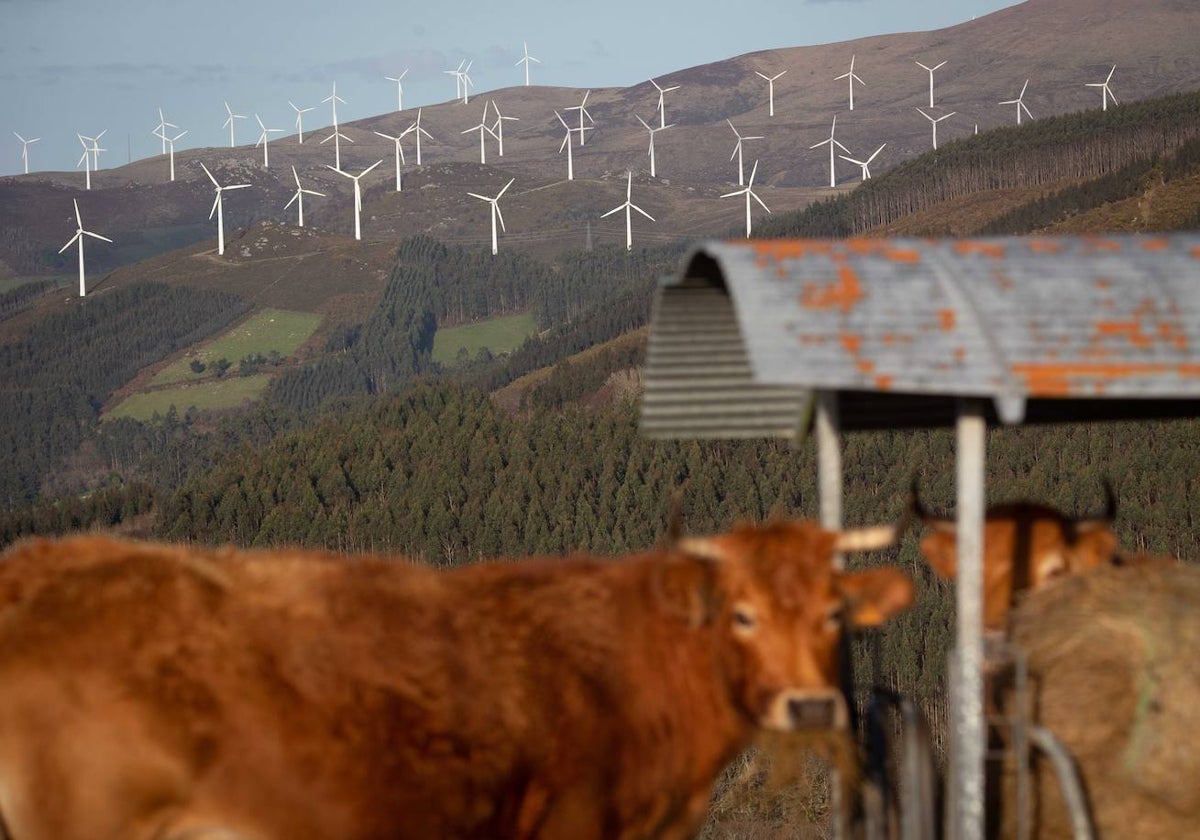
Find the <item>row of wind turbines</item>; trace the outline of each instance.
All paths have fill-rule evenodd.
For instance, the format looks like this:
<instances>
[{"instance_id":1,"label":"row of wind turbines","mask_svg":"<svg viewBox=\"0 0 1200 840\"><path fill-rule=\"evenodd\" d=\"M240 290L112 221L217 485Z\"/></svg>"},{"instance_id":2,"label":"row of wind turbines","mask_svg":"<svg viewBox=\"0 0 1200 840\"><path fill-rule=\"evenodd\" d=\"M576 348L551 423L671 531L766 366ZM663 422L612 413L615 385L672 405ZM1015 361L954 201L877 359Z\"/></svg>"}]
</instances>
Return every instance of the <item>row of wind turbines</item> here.
<instances>
[{"instance_id":1,"label":"row of wind turbines","mask_svg":"<svg viewBox=\"0 0 1200 840\"><path fill-rule=\"evenodd\" d=\"M340 130L336 106L346 101L338 96L335 82L331 95L321 101L331 105L333 132L319 143L334 142L335 164L326 167L353 181L355 239L361 241L362 178L384 162L379 160L354 175L341 168L341 141L355 142ZM759 162L755 160L748 182L744 176L743 143L766 138L761 135L742 135L729 119L725 120L737 139L730 160L737 158L739 190L722 194L720 198L745 197L747 237L752 233L752 200L770 213L768 205L752 190ZM567 152L567 180L573 180L572 136L578 134L580 148L586 144L586 133L595 129L595 122L587 108L588 90L579 105L563 108L564 112L577 111L579 125L571 125L557 110L553 113L566 132L558 153ZM494 100L487 101L480 122L460 133L480 132L480 164L486 163L486 135L497 141L499 154L503 156L503 124L520 118L502 114ZM865 161L852 157L848 148L835 138L837 117L835 113L829 137L808 148L830 147L830 188L836 187L836 156L860 167L863 181L871 177L870 166L888 144L882 143ZM421 164L421 137L434 138L421 124L421 108L413 124L395 136L375 131L378 136L393 142L395 161L395 191L402 192L402 165L406 164L402 140L414 133L417 166ZM649 134L650 177L656 177L655 134L675 126L665 120L665 94L679 89L680 85L663 86L653 79L649 80L657 92L658 126L654 126L635 113L635 118ZM223 200L225 191L247 188L249 184L221 185L203 162L199 164L213 185L215 194L209 218L217 217L218 253L224 255ZM493 197L471 192L467 195L490 204L492 254L498 253L498 231L506 231L498 201L516 180L512 179ZM179 127L167 120L159 107L159 121L152 133L161 139L164 156L168 156L170 180L175 181L174 146L188 131L168 135L167 129ZM632 248L632 211L654 222L654 217L632 202L632 171L627 173L626 201L600 217L604 218L625 210L627 250ZM101 139L105 130L94 136L78 135L84 151L79 164L85 167L86 189L90 189L91 171L98 168ZM83 243L84 235L112 243L111 239L84 229L75 200L76 233L60 252L77 243L79 251L80 295L86 295ZM297 189L284 208L297 204L298 225L303 228L303 195L326 197L324 193L304 188L293 165L292 170ZM260 134L254 148L263 147L263 168L269 168L269 135L284 130L267 127L256 113ZM457 93L466 103L471 62L464 60L452 73L456 76ZM1021 125L1022 115L1033 117L1023 100L1029 83L1028 78L1017 98L998 103L1016 106L1017 125ZM848 72L834 78L848 80L849 108L854 111L854 84L866 84L854 71L854 55ZM1104 81L1085 85L1101 89L1103 111L1110 98L1118 104L1109 86L1116 69L1115 64ZM225 102L226 120L222 127L229 127L231 148L236 146L235 121L247 117L238 114ZM930 108L935 107L934 73L946 65L946 60L932 66L916 61L928 73ZM768 85L769 114L774 115L774 84L787 70L771 76L755 71ZM933 149L937 149L937 125L956 113L952 112L936 117L916 108L931 123ZM296 111L297 143L303 144L303 114L315 109L288 104ZM405 71L394 77L384 77L397 84L398 105L402 111ZM41 138L27 139L14 132L22 144L23 163L28 171L28 147ZM529 62L538 62L525 48L524 57L516 63L525 65L527 85ZM489 111L494 111L494 122L488 123Z\"/></svg>"}]
</instances>

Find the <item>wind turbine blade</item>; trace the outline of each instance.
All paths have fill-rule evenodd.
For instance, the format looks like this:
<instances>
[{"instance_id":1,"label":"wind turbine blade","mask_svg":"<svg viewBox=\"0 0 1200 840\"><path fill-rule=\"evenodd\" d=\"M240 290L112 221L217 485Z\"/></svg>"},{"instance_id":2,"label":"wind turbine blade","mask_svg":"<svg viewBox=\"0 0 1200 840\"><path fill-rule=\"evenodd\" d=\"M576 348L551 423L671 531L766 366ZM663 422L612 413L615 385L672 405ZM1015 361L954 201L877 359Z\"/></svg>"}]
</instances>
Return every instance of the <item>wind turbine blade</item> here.
<instances>
[{"instance_id":1,"label":"wind turbine blade","mask_svg":"<svg viewBox=\"0 0 1200 840\"><path fill-rule=\"evenodd\" d=\"M358 177L360 178L381 164L384 161L380 160L375 163L361 172Z\"/></svg>"},{"instance_id":2,"label":"wind turbine blade","mask_svg":"<svg viewBox=\"0 0 1200 840\"><path fill-rule=\"evenodd\" d=\"M314 195L322 197L326 197L326 194L317 191L305 189L301 189L300 192L307 194Z\"/></svg>"},{"instance_id":3,"label":"wind turbine blade","mask_svg":"<svg viewBox=\"0 0 1200 840\"><path fill-rule=\"evenodd\" d=\"M496 197L497 201L509 188L515 182L515 178L512 178L501 190Z\"/></svg>"},{"instance_id":4,"label":"wind turbine blade","mask_svg":"<svg viewBox=\"0 0 1200 840\"><path fill-rule=\"evenodd\" d=\"M215 214L219 205L221 201L221 193L218 191L208 217L210 221Z\"/></svg>"},{"instance_id":5,"label":"wind turbine blade","mask_svg":"<svg viewBox=\"0 0 1200 840\"><path fill-rule=\"evenodd\" d=\"M869 163L874 160L874 159L888 144L884 143L869 157L866 163Z\"/></svg>"},{"instance_id":6,"label":"wind turbine blade","mask_svg":"<svg viewBox=\"0 0 1200 840\"><path fill-rule=\"evenodd\" d=\"M757 75L765 80L771 81L771 78L760 72L756 71L755 70L756 75Z\"/></svg>"},{"instance_id":7,"label":"wind turbine blade","mask_svg":"<svg viewBox=\"0 0 1200 840\"><path fill-rule=\"evenodd\" d=\"M844 151L849 152L850 150L841 143L835 139L831 138L831 142Z\"/></svg>"},{"instance_id":8,"label":"wind turbine blade","mask_svg":"<svg viewBox=\"0 0 1200 840\"><path fill-rule=\"evenodd\" d=\"M25 143L30 142L25 140L20 134L14 131L14 135L23 143Z\"/></svg>"},{"instance_id":9,"label":"wind turbine blade","mask_svg":"<svg viewBox=\"0 0 1200 840\"><path fill-rule=\"evenodd\" d=\"M732 152L729 160L732 161L737 155L739 151L741 144L741 139L739 138L738 142L735 146L733 152Z\"/></svg>"},{"instance_id":10,"label":"wind turbine blade","mask_svg":"<svg viewBox=\"0 0 1200 840\"><path fill-rule=\"evenodd\" d=\"M75 235L60 249L59 254L63 253L68 248L76 242L80 237L81 231L77 231Z\"/></svg>"},{"instance_id":11,"label":"wind turbine blade","mask_svg":"<svg viewBox=\"0 0 1200 840\"><path fill-rule=\"evenodd\" d=\"M98 142L101 137L106 133L107 129L104 129L97 135L93 138L91 138L93 142Z\"/></svg>"},{"instance_id":12,"label":"wind turbine blade","mask_svg":"<svg viewBox=\"0 0 1200 840\"><path fill-rule=\"evenodd\" d=\"M630 204L630 208L638 212L648 219L652 221L656 221L651 215L646 212L636 205Z\"/></svg>"},{"instance_id":13,"label":"wind turbine blade","mask_svg":"<svg viewBox=\"0 0 1200 840\"><path fill-rule=\"evenodd\" d=\"M567 135L565 135L563 140L558 151L561 154L569 141L570 137L569 128Z\"/></svg>"},{"instance_id":14,"label":"wind turbine blade","mask_svg":"<svg viewBox=\"0 0 1200 840\"><path fill-rule=\"evenodd\" d=\"M468 192L468 196L474 197L478 199L489 203L492 199L488 197L474 193Z\"/></svg>"},{"instance_id":15,"label":"wind turbine blade","mask_svg":"<svg viewBox=\"0 0 1200 840\"><path fill-rule=\"evenodd\" d=\"M292 197L285 205L284 208L285 209L289 208L295 202L300 199L302 190L298 190Z\"/></svg>"},{"instance_id":16,"label":"wind turbine blade","mask_svg":"<svg viewBox=\"0 0 1200 840\"><path fill-rule=\"evenodd\" d=\"M924 116L927 120L934 121L932 117L926 113L919 107L916 108L916 110Z\"/></svg>"},{"instance_id":17,"label":"wind turbine blade","mask_svg":"<svg viewBox=\"0 0 1200 840\"><path fill-rule=\"evenodd\" d=\"M113 240L98 234L93 233L89 231L80 230L79 233L111 243L113 242Z\"/></svg>"},{"instance_id":18,"label":"wind turbine blade","mask_svg":"<svg viewBox=\"0 0 1200 840\"><path fill-rule=\"evenodd\" d=\"M640 116L635 114L635 118L649 131L651 131L649 126Z\"/></svg>"},{"instance_id":19,"label":"wind turbine blade","mask_svg":"<svg viewBox=\"0 0 1200 840\"><path fill-rule=\"evenodd\" d=\"M772 212L768 206L754 193L750 190L749 195L757 201L768 213Z\"/></svg>"},{"instance_id":20,"label":"wind turbine blade","mask_svg":"<svg viewBox=\"0 0 1200 840\"><path fill-rule=\"evenodd\" d=\"M563 127L568 129L569 132L570 128L557 110L554 111L555 115L563 126Z\"/></svg>"},{"instance_id":21,"label":"wind turbine blade","mask_svg":"<svg viewBox=\"0 0 1200 840\"><path fill-rule=\"evenodd\" d=\"M664 89L664 92L668 92L680 89L680 85L676 85Z\"/></svg>"},{"instance_id":22,"label":"wind turbine blade","mask_svg":"<svg viewBox=\"0 0 1200 840\"><path fill-rule=\"evenodd\" d=\"M742 195L747 192L747 189L743 189L741 190L721 195L718 197L722 198L738 196Z\"/></svg>"},{"instance_id":23,"label":"wind turbine blade","mask_svg":"<svg viewBox=\"0 0 1200 840\"><path fill-rule=\"evenodd\" d=\"M1116 69L1116 65L1114 64L1108 75L1106 79L1106 84L1111 81Z\"/></svg>"},{"instance_id":24,"label":"wind turbine blade","mask_svg":"<svg viewBox=\"0 0 1200 840\"><path fill-rule=\"evenodd\" d=\"M809 147L810 150L818 148L831 142L832 138L825 140L820 142Z\"/></svg>"},{"instance_id":25,"label":"wind turbine blade","mask_svg":"<svg viewBox=\"0 0 1200 840\"><path fill-rule=\"evenodd\" d=\"M73 198L73 203L76 217L77 221L77 228L82 230L82 225L80 213L78 206L77 200Z\"/></svg>"},{"instance_id":26,"label":"wind turbine blade","mask_svg":"<svg viewBox=\"0 0 1200 840\"><path fill-rule=\"evenodd\" d=\"M619 206L603 214L602 214L601 218L604 218L614 214L625 208L625 203Z\"/></svg>"},{"instance_id":27,"label":"wind turbine blade","mask_svg":"<svg viewBox=\"0 0 1200 840\"><path fill-rule=\"evenodd\" d=\"M220 189L220 185L212 174L207 168L202 161L199 162L201 167L214 185L218 189Z\"/></svg>"},{"instance_id":28,"label":"wind turbine blade","mask_svg":"<svg viewBox=\"0 0 1200 840\"><path fill-rule=\"evenodd\" d=\"M1020 95L1017 99L1023 99L1024 93L1025 93L1030 80L1028 78L1022 88Z\"/></svg>"},{"instance_id":29,"label":"wind turbine blade","mask_svg":"<svg viewBox=\"0 0 1200 840\"><path fill-rule=\"evenodd\" d=\"M870 161L860 161L846 155L838 155L838 157L854 164L861 166L865 165Z\"/></svg>"},{"instance_id":30,"label":"wind turbine blade","mask_svg":"<svg viewBox=\"0 0 1200 840\"><path fill-rule=\"evenodd\" d=\"M747 184L747 188L753 185L753 182L756 174L758 163L757 159L754 164Z\"/></svg>"},{"instance_id":31,"label":"wind turbine blade","mask_svg":"<svg viewBox=\"0 0 1200 840\"><path fill-rule=\"evenodd\" d=\"M297 188L300 189L301 185L299 181L298 174L294 165L292 165L291 168Z\"/></svg>"},{"instance_id":32,"label":"wind turbine blade","mask_svg":"<svg viewBox=\"0 0 1200 840\"><path fill-rule=\"evenodd\" d=\"M501 230L506 232L506 229L502 214L498 204L493 202L493 211L495 212L500 223Z\"/></svg>"},{"instance_id":33,"label":"wind turbine blade","mask_svg":"<svg viewBox=\"0 0 1200 840\"><path fill-rule=\"evenodd\" d=\"M228 186L223 188L224 191L240 189L244 188L248 188L252 185L246 184L240 184Z\"/></svg>"},{"instance_id":34,"label":"wind turbine blade","mask_svg":"<svg viewBox=\"0 0 1200 840\"><path fill-rule=\"evenodd\" d=\"M764 136L747 136L740 139L747 140L764 139ZM671 127L670 125L666 127Z\"/></svg>"}]
</instances>

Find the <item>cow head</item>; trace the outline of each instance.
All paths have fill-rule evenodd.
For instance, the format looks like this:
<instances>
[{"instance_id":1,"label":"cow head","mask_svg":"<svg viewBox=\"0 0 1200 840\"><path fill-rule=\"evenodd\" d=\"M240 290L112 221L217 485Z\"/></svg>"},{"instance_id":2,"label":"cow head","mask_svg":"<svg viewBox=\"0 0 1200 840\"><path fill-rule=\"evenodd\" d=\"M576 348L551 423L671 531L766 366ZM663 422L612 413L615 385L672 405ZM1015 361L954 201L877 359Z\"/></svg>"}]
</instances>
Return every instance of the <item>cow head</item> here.
<instances>
[{"instance_id":1,"label":"cow head","mask_svg":"<svg viewBox=\"0 0 1200 840\"><path fill-rule=\"evenodd\" d=\"M1021 591L1034 590L1064 575L1079 573L1095 567L1114 563L1118 555L1118 542L1112 527L1116 512L1116 500L1110 485L1105 481L1106 510L1098 515L1072 518L1051 507L1026 501L993 506L986 512L983 538L984 566L985 627L998 630L1004 626L1013 596ZM957 575L957 537L955 519L935 514L922 505L914 482L912 494L912 510L932 531L920 541L920 549L932 568L943 578L955 579Z\"/></svg>"},{"instance_id":2,"label":"cow head","mask_svg":"<svg viewBox=\"0 0 1200 840\"><path fill-rule=\"evenodd\" d=\"M893 544L899 536L899 525L831 533L808 521L781 521L763 525L745 525L715 537L679 539L674 548L685 555L710 561L712 570L706 617L717 640L722 671L729 681L734 704L761 728L778 731L797 731L812 728L845 729L848 716L838 681L838 645L844 626L874 626L909 606L915 597L912 583L904 573L888 567L851 574L834 569L833 553L869 550Z\"/></svg>"}]
</instances>

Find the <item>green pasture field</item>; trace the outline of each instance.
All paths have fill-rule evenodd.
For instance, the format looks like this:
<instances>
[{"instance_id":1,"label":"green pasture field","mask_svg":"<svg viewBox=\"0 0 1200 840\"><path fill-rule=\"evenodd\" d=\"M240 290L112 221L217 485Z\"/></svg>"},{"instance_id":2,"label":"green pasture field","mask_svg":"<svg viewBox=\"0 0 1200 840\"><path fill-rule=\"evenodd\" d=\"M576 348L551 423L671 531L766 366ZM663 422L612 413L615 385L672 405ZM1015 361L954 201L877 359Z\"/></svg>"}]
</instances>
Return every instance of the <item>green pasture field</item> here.
<instances>
[{"instance_id":1,"label":"green pasture field","mask_svg":"<svg viewBox=\"0 0 1200 840\"><path fill-rule=\"evenodd\" d=\"M138 420L150 420L155 412L164 416L173 404L178 414L183 415L189 408L208 409L239 408L244 402L257 400L268 385L269 377L263 374L246 377L231 375L219 380L134 394L124 400L102 417L107 420L129 417Z\"/></svg>"},{"instance_id":2,"label":"green pasture field","mask_svg":"<svg viewBox=\"0 0 1200 840\"><path fill-rule=\"evenodd\" d=\"M273 350L286 358L292 354L319 326L323 316L311 313L264 309L224 334L178 360L157 374L150 384L156 386L211 378L212 374L207 370L199 374L192 371L190 365L195 358L207 364L225 357L235 368L241 359L254 354L269 355Z\"/></svg>"},{"instance_id":3,"label":"green pasture field","mask_svg":"<svg viewBox=\"0 0 1200 840\"><path fill-rule=\"evenodd\" d=\"M530 336L536 332L536 323L532 314L525 313L517 315L490 319L482 322L446 329L439 329L434 336L433 360L442 364L453 364L461 348L466 348L469 357L473 358L480 348L486 347L495 355L516 349Z\"/></svg>"}]
</instances>

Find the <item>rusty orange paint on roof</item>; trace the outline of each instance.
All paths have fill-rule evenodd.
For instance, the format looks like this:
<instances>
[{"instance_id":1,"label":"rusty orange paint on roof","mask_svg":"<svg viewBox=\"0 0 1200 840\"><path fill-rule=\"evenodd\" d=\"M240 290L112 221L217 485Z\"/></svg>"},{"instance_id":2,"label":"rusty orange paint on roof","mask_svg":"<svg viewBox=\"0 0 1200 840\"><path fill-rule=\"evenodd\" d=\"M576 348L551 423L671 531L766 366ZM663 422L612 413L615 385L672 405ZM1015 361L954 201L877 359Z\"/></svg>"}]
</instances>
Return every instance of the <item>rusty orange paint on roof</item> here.
<instances>
[{"instance_id":1,"label":"rusty orange paint on roof","mask_svg":"<svg viewBox=\"0 0 1200 840\"><path fill-rule=\"evenodd\" d=\"M811 255L829 255L832 251L832 246L829 242L797 239L789 240L760 240L749 243L748 247L752 248L757 256L760 266L764 266L768 259L778 260L800 258ZM746 243L736 243L746 247Z\"/></svg>"},{"instance_id":2,"label":"rusty orange paint on roof","mask_svg":"<svg viewBox=\"0 0 1200 840\"><path fill-rule=\"evenodd\" d=\"M1122 249L1120 243L1111 240L1092 236L1084 236L1083 241L1087 249L1093 251L1101 251L1113 253L1119 253Z\"/></svg>"},{"instance_id":3,"label":"rusty orange paint on roof","mask_svg":"<svg viewBox=\"0 0 1200 840\"><path fill-rule=\"evenodd\" d=\"M1014 284L1010 277L1000 270L996 270L992 272L992 278L1001 289L1007 290L1012 288Z\"/></svg>"},{"instance_id":4,"label":"rusty orange paint on roof","mask_svg":"<svg viewBox=\"0 0 1200 840\"><path fill-rule=\"evenodd\" d=\"M1035 239L1028 242L1028 247L1031 252L1053 254L1059 253L1062 249L1062 243L1056 240L1051 240Z\"/></svg>"},{"instance_id":5,"label":"rusty orange paint on roof","mask_svg":"<svg viewBox=\"0 0 1200 840\"><path fill-rule=\"evenodd\" d=\"M856 361L855 368L863 374L869 374L873 372L875 368L875 363L868 359L861 358Z\"/></svg>"},{"instance_id":6,"label":"rusty orange paint on roof","mask_svg":"<svg viewBox=\"0 0 1200 840\"><path fill-rule=\"evenodd\" d=\"M1196 259L1200 259L1200 246L1191 249L1191 256Z\"/></svg>"},{"instance_id":7,"label":"rusty orange paint on roof","mask_svg":"<svg viewBox=\"0 0 1200 840\"><path fill-rule=\"evenodd\" d=\"M1095 324L1097 335L1101 337L1122 336L1128 340L1133 347L1144 348L1152 345L1152 338L1142 330L1140 319L1129 321L1099 321Z\"/></svg>"},{"instance_id":8,"label":"rusty orange paint on roof","mask_svg":"<svg viewBox=\"0 0 1200 840\"><path fill-rule=\"evenodd\" d=\"M954 248L955 252L961 256L980 255L990 257L994 259L1002 259L1005 255L1004 246L998 243L964 240L955 243Z\"/></svg>"},{"instance_id":9,"label":"rusty orange paint on roof","mask_svg":"<svg viewBox=\"0 0 1200 840\"><path fill-rule=\"evenodd\" d=\"M1099 289L1104 290L1110 289L1112 286L1112 282L1109 278L1101 277L1094 281L1095 286Z\"/></svg>"},{"instance_id":10,"label":"rusty orange paint on roof","mask_svg":"<svg viewBox=\"0 0 1200 840\"><path fill-rule=\"evenodd\" d=\"M1020 363L1012 366L1013 374L1023 379L1030 394L1036 396L1063 396L1071 393L1071 381L1080 379L1099 380L1087 383L1091 387L1097 387L1103 382L1144 375L1164 375L1175 374L1186 378L1200 377L1200 364L1136 363L1102 363L1071 362L1067 363Z\"/></svg>"},{"instance_id":11,"label":"rusty orange paint on roof","mask_svg":"<svg viewBox=\"0 0 1200 840\"><path fill-rule=\"evenodd\" d=\"M891 248L885 252L886 257L893 262L899 263L916 264L920 262L921 256L919 252L915 249Z\"/></svg>"},{"instance_id":12,"label":"rusty orange paint on roof","mask_svg":"<svg viewBox=\"0 0 1200 840\"><path fill-rule=\"evenodd\" d=\"M1151 252L1160 252L1166 250L1169 246L1169 240L1165 238L1155 238L1146 240L1141 243L1144 250Z\"/></svg>"},{"instance_id":13,"label":"rusty orange paint on roof","mask_svg":"<svg viewBox=\"0 0 1200 840\"><path fill-rule=\"evenodd\" d=\"M861 335L850 333L840 333L839 340L846 352L852 355L856 355L861 347L862 339Z\"/></svg>"},{"instance_id":14,"label":"rusty orange paint on roof","mask_svg":"<svg viewBox=\"0 0 1200 840\"><path fill-rule=\"evenodd\" d=\"M891 390L894 381L894 377L890 375L877 375L874 380L876 388L883 391Z\"/></svg>"},{"instance_id":15,"label":"rusty orange paint on roof","mask_svg":"<svg viewBox=\"0 0 1200 840\"><path fill-rule=\"evenodd\" d=\"M800 298L803 306L814 309L827 309L838 308L845 314L864 298L864 293L856 272L848 265L843 263L838 265L838 280L827 284L807 283Z\"/></svg>"},{"instance_id":16,"label":"rusty orange paint on roof","mask_svg":"<svg viewBox=\"0 0 1200 840\"><path fill-rule=\"evenodd\" d=\"M952 309L947 308L938 310L937 312L942 330L948 332L953 330L956 324L956 311Z\"/></svg>"}]
</instances>

